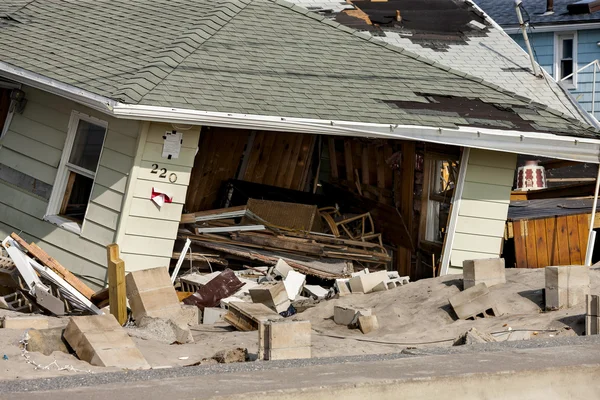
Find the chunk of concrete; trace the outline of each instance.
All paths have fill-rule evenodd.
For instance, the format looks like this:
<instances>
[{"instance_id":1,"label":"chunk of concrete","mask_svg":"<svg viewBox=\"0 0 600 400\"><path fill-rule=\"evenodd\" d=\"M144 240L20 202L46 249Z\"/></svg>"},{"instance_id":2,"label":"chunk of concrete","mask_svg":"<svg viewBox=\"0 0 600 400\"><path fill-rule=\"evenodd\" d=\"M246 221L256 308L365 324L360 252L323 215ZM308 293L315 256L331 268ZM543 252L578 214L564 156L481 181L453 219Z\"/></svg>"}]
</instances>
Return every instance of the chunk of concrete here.
<instances>
[{"instance_id":1,"label":"chunk of concrete","mask_svg":"<svg viewBox=\"0 0 600 400\"><path fill-rule=\"evenodd\" d=\"M360 330L363 334L367 334L372 331L378 330L379 329L379 325L377 317L375 315L371 315L367 316L362 315L358 317L358 326Z\"/></svg>"},{"instance_id":2,"label":"chunk of concrete","mask_svg":"<svg viewBox=\"0 0 600 400\"><path fill-rule=\"evenodd\" d=\"M130 337L117 321L112 314L105 315L83 316L71 317L64 333L65 339L80 359L97 366L116 367L128 369L149 369L149 365Z\"/></svg>"},{"instance_id":3,"label":"chunk of concrete","mask_svg":"<svg viewBox=\"0 0 600 400\"><path fill-rule=\"evenodd\" d=\"M345 325L352 328L356 326L358 322L358 318L361 316L368 316L372 315L371 309L363 309L351 307L334 306L334 322L339 325Z\"/></svg>"},{"instance_id":4,"label":"chunk of concrete","mask_svg":"<svg viewBox=\"0 0 600 400\"><path fill-rule=\"evenodd\" d=\"M181 305L180 311L175 316L170 319L179 324L183 325L187 325L191 326L200 324L202 321L202 314L197 306L193 305Z\"/></svg>"},{"instance_id":5,"label":"chunk of concrete","mask_svg":"<svg viewBox=\"0 0 600 400\"><path fill-rule=\"evenodd\" d=\"M545 268L545 307L548 311L571 307L585 302L590 290L589 268L585 266L549 266Z\"/></svg>"},{"instance_id":6,"label":"chunk of concrete","mask_svg":"<svg viewBox=\"0 0 600 400\"><path fill-rule=\"evenodd\" d=\"M364 268L363 270L356 272L351 273L351 277L356 277L356 276L369 274L370 272L368 268Z\"/></svg>"},{"instance_id":7,"label":"chunk of concrete","mask_svg":"<svg viewBox=\"0 0 600 400\"><path fill-rule=\"evenodd\" d=\"M449 299L450 303L458 317L461 319L475 318L480 315L484 317L501 315L498 309L495 300L484 282L474 286L456 294Z\"/></svg>"},{"instance_id":8,"label":"chunk of concrete","mask_svg":"<svg viewBox=\"0 0 600 400\"><path fill-rule=\"evenodd\" d=\"M220 308L216 308L208 307L204 309L203 318L202 324L207 325L212 325L218 322L224 321L225 314L227 314L227 310Z\"/></svg>"},{"instance_id":9,"label":"chunk of concrete","mask_svg":"<svg viewBox=\"0 0 600 400\"><path fill-rule=\"evenodd\" d=\"M289 271L284 281L284 284L289 300L294 301L296 297L300 295L304 286L306 279L305 275L295 271Z\"/></svg>"},{"instance_id":10,"label":"chunk of concrete","mask_svg":"<svg viewBox=\"0 0 600 400\"><path fill-rule=\"evenodd\" d=\"M223 363L227 364L231 363L244 362L248 360L248 350L245 348L234 348L236 349L222 350L216 353L212 358L219 363Z\"/></svg>"},{"instance_id":11,"label":"chunk of concrete","mask_svg":"<svg viewBox=\"0 0 600 400\"><path fill-rule=\"evenodd\" d=\"M290 271L294 271L293 268L282 259L280 258L277 262L273 269L273 273L285 279Z\"/></svg>"},{"instance_id":12,"label":"chunk of concrete","mask_svg":"<svg viewBox=\"0 0 600 400\"><path fill-rule=\"evenodd\" d=\"M491 334L479 331L475 328L472 328L457 337L454 342L452 346L467 345L481 343L496 342L496 340Z\"/></svg>"},{"instance_id":13,"label":"chunk of concrete","mask_svg":"<svg viewBox=\"0 0 600 400\"><path fill-rule=\"evenodd\" d=\"M63 336L64 328L60 327L55 328L43 329L30 329L27 333L27 344L26 349L30 352L39 352L49 357L55 351L63 352L68 354L72 352Z\"/></svg>"},{"instance_id":14,"label":"chunk of concrete","mask_svg":"<svg viewBox=\"0 0 600 400\"><path fill-rule=\"evenodd\" d=\"M38 315L31 316L23 316L17 317L5 316L3 320L3 328L8 329L18 329L22 330L31 329L47 329L49 325L48 324L48 318L44 316Z\"/></svg>"},{"instance_id":15,"label":"chunk of concrete","mask_svg":"<svg viewBox=\"0 0 600 400\"><path fill-rule=\"evenodd\" d=\"M352 293L371 293L376 287L381 288L380 284L384 282L385 289L382 290L387 290L387 286L385 282L389 280L388 276L387 271L377 271L377 272L365 274L360 274L350 279L349 283Z\"/></svg>"},{"instance_id":16,"label":"chunk of concrete","mask_svg":"<svg viewBox=\"0 0 600 400\"><path fill-rule=\"evenodd\" d=\"M342 297L352 294L349 284L349 279L336 279L335 284L334 283L337 293L338 291L339 296Z\"/></svg>"},{"instance_id":17,"label":"chunk of concrete","mask_svg":"<svg viewBox=\"0 0 600 400\"><path fill-rule=\"evenodd\" d=\"M311 357L311 325L310 321L300 321L278 320L276 321L268 321L261 325L259 329L259 353L266 360L305 359Z\"/></svg>"},{"instance_id":18,"label":"chunk of concrete","mask_svg":"<svg viewBox=\"0 0 600 400\"><path fill-rule=\"evenodd\" d=\"M180 312L180 303L175 290L172 284L166 267L155 268L137 271L132 272L126 275L126 286L127 296L134 320L138 321L145 316L160 318L170 318L176 315Z\"/></svg>"},{"instance_id":19,"label":"chunk of concrete","mask_svg":"<svg viewBox=\"0 0 600 400\"><path fill-rule=\"evenodd\" d=\"M487 258L489 259L463 260L463 284L465 290L480 283L485 283L488 288L494 285L506 283L505 272L505 260L502 258Z\"/></svg>"},{"instance_id":20,"label":"chunk of concrete","mask_svg":"<svg viewBox=\"0 0 600 400\"><path fill-rule=\"evenodd\" d=\"M261 303L279 313L286 311L291 304L284 283L280 281L276 283L267 283L263 284L258 287L249 290L253 303Z\"/></svg>"},{"instance_id":21,"label":"chunk of concrete","mask_svg":"<svg viewBox=\"0 0 600 400\"><path fill-rule=\"evenodd\" d=\"M322 300L326 298L329 294L329 290L326 289L321 286L317 285L304 285L303 293L308 297L313 299Z\"/></svg>"}]
</instances>

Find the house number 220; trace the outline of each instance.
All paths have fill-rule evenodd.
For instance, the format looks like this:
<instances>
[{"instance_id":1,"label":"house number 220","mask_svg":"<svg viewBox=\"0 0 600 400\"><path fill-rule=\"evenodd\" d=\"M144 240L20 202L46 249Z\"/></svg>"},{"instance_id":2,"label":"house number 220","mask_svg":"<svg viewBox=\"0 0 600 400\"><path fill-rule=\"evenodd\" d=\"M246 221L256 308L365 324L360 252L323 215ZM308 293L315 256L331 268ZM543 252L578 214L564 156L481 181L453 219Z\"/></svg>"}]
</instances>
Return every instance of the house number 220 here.
<instances>
[{"instance_id":1,"label":"house number 220","mask_svg":"<svg viewBox=\"0 0 600 400\"><path fill-rule=\"evenodd\" d=\"M152 164L153 169L152 167L151 173L154 174L159 174L158 177L161 178L167 178L167 172L168 172L166 168L160 168L160 170L159 169L159 165L157 164ZM175 173L171 173L168 175L168 179L171 183L175 183L177 180L177 176ZM159 172L160 171L160 175Z\"/></svg>"}]
</instances>

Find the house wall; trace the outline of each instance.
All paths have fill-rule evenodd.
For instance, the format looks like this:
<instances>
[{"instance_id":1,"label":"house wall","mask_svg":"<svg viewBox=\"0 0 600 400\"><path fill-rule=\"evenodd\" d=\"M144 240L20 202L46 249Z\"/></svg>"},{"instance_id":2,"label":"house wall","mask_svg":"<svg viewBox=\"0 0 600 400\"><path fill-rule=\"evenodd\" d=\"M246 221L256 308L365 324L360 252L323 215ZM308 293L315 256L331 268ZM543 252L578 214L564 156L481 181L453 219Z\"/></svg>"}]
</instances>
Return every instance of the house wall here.
<instances>
[{"instance_id":1,"label":"house wall","mask_svg":"<svg viewBox=\"0 0 600 400\"><path fill-rule=\"evenodd\" d=\"M577 31L577 66L575 70L582 67L591 62L600 58L600 48L597 44L600 40L600 29L590 29ZM533 47L535 51L536 59L543 68L554 77L554 69L555 33L551 32L533 33L529 35ZM570 89L570 91L586 111L591 112L592 104L593 68L589 67L578 74L577 79L577 85L575 89ZM600 73L597 73L596 81L597 85L597 94L595 101L595 117L600 119L600 95L597 95L600 88ZM521 47L526 48L522 35L518 34L510 35Z\"/></svg>"},{"instance_id":2,"label":"house wall","mask_svg":"<svg viewBox=\"0 0 600 400\"><path fill-rule=\"evenodd\" d=\"M449 273L462 273L462 264L464 260L471 259L498 257L501 252L504 234L505 223L507 216L517 159L517 154L512 154L471 148L468 161L463 191L461 196L455 234L451 253Z\"/></svg>"},{"instance_id":3,"label":"house wall","mask_svg":"<svg viewBox=\"0 0 600 400\"><path fill-rule=\"evenodd\" d=\"M178 158L162 158L162 151L165 132L175 129L171 124L155 123L144 123L142 130L139 147L135 159L135 165L123 209L123 216L116 241L120 245L121 257L125 262L126 271L131 271L169 265L187 191L199 141L200 127L192 127L183 131L182 147ZM160 209L151 199L152 188L159 192L167 194L172 197L173 203L165 203Z\"/></svg>"},{"instance_id":4,"label":"house wall","mask_svg":"<svg viewBox=\"0 0 600 400\"><path fill-rule=\"evenodd\" d=\"M6 135L0 142L0 177L0 237L4 238L12 232L17 232L28 241L34 241L72 272L79 275L92 287L103 286L106 274L106 245L114 241L127 182L135 154L140 125L137 121L119 120L57 96L28 87L23 87L28 102L22 114L14 114ZM108 129L90 201L80 235L64 229L43 220L67 135L70 116L73 110L107 121Z\"/></svg>"}]
</instances>

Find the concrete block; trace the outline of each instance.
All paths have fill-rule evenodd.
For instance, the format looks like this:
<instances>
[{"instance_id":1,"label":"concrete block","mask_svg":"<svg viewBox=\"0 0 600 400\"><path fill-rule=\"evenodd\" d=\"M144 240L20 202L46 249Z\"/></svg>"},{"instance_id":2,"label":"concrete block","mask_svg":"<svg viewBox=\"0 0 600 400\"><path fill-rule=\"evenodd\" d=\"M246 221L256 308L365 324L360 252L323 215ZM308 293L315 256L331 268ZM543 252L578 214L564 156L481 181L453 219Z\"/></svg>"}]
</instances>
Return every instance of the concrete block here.
<instances>
[{"instance_id":1,"label":"concrete block","mask_svg":"<svg viewBox=\"0 0 600 400\"><path fill-rule=\"evenodd\" d=\"M374 315L364 316L362 315L358 317L358 326L360 330L363 334L366 334L372 331L379 329L379 325L377 317Z\"/></svg>"},{"instance_id":2,"label":"concrete block","mask_svg":"<svg viewBox=\"0 0 600 400\"><path fill-rule=\"evenodd\" d=\"M600 317L598 316L594 316L586 315L586 326L585 331L586 336L591 335L596 335L600 334Z\"/></svg>"},{"instance_id":3,"label":"concrete block","mask_svg":"<svg viewBox=\"0 0 600 400\"><path fill-rule=\"evenodd\" d=\"M32 329L27 332L28 337L26 350L30 352L39 352L49 357L53 352L57 351L69 354L72 351L67 347L67 343L63 337L64 328L60 327L55 328L45 329Z\"/></svg>"},{"instance_id":4,"label":"concrete block","mask_svg":"<svg viewBox=\"0 0 600 400\"><path fill-rule=\"evenodd\" d=\"M3 322L3 328L8 329L18 329L22 330L31 329L48 329L48 318L44 316L35 315L33 316L12 317L8 316L4 317Z\"/></svg>"},{"instance_id":5,"label":"concrete block","mask_svg":"<svg viewBox=\"0 0 600 400\"><path fill-rule=\"evenodd\" d=\"M259 328L259 353L262 353L265 360L302 359L311 357L311 325L310 321L301 321L279 320L277 321L269 321L262 324L262 333Z\"/></svg>"},{"instance_id":6,"label":"concrete block","mask_svg":"<svg viewBox=\"0 0 600 400\"><path fill-rule=\"evenodd\" d=\"M64 338L75 351L79 358L93 365L102 366L109 366L130 369L149 369L149 365L126 332L119 324L113 315L106 315L82 316L71 317L69 322L64 332Z\"/></svg>"},{"instance_id":7,"label":"concrete block","mask_svg":"<svg viewBox=\"0 0 600 400\"><path fill-rule=\"evenodd\" d=\"M361 316L368 316L372 315L371 309L363 309L350 307L334 306L334 322L339 325L345 325L351 327L355 327L358 322L358 318Z\"/></svg>"},{"instance_id":8,"label":"concrete block","mask_svg":"<svg viewBox=\"0 0 600 400\"><path fill-rule=\"evenodd\" d=\"M590 289L589 268L585 266L549 266L545 268L545 294L546 310L557 310L563 308L569 308L585 302Z\"/></svg>"},{"instance_id":9,"label":"concrete block","mask_svg":"<svg viewBox=\"0 0 600 400\"><path fill-rule=\"evenodd\" d=\"M280 276L285 279L290 271L294 271L293 268L282 259L279 259L273 269L273 273Z\"/></svg>"},{"instance_id":10,"label":"concrete block","mask_svg":"<svg viewBox=\"0 0 600 400\"><path fill-rule=\"evenodd\" d=\"M134 320L139 321L142 317L147 316L158 318L170 318L180 312L180 303L175 290L172 284L166 267L155 268L131 272L126 277L126 286L127 296Z\"/></svg>"},{"instance_id":11,"label":"concrete block","mask_svg":"<svg viewBox=\"0 0 600 400\"><path fill-rule=\"evenodd\" d=\"M202 318L201 313L197 306L193 305L181 305L179 313L175 316L171 318L174 322L184 325L197 325L202 323Z\"/></svg>"},{"instance_id":12,"label":"concrete block","mask_svg":"<svg viewBox=\"0 0 600 400\"><path fill-rule=\"evenodd\" d=\"M494 285L506 283L505 272L505 260L502 258L491 258L487 259L465 260L463 262L463 281L464 289L467 289L481 283L485 283L488 288Z\"/></svg>"},{"instance_id":13,"label":"concrete block","mask_svg":"<svg viewBox=\"0 0 600 400\"><path fill-rule=\"evenodd\" d=\"M394 288L395 288L395 284L389 280L387 280L381 282L374 287L372 288L371 292L378 292L385 291L389 289L389 286L387 286L391 283L393 287Z\"/></svg>"},{"instance_id":14,"label":"concrete block","mask_svg":"<svg viewBox=\"0 0 600 400\"><path fill-rule=\"evenodd\" d=\"M336 290L338 293L340 297L346 296L352 294L349 284L349 279L336 279L335 284Z\"/></svg>"},{"instance_id":15,"label":"concrete block","mask_svg":"<svg viewBox=\"0 0 600 400\"><path fill-rule=\"evenodd\" d=\"M493 297L490 293L485 283L481 283L456 294L449 299L450 303L458 317L461 319L475 318L480 315L484 317L493 316L499 316L500 314Z\"/></svg>"},{"instance_id":16,"label":"concrete block","mask_svg":"<svg viewBox=\"0 0 600 400\"><path fill-rule=\"evenodd\" d=\"M286 288L283 282L278 282L276 283L267 283L263 284L258 287L249 290L253 303L261 303L274 310L278 313L286 311L289 307L291 305Z\"/></svg>"},{"instance_id":17,"label":"concrete block","mask_svg":"<svg viewBox=\"0 0 600 400\"><path fill-rule=\"evenodd\" d=\"M220 308L210 308L208 307L204 309L203 318L202 324L211 325L224 320L223 317L227 314L227 310Z\"/></svg>"},{"instance_id":18,"label":"concrete block","mask_svg":"<svg viewBox=\"0 0 600 400\"><path fill-rule=\"evenodd\" d=\"M356 272L351 273L351 277L355 277L361 275L369 274L370 272L368 268L364 268L363 270Z\"/></svg>"},{"instance_id":19,"label":"concrete block","mask_svg":"<svg viewBox=\"0 0 600 400\"><path fill-rule=\"evenodd\" d=\"M366 274L360 274L356 276L351 278L349 282L350 287L353 293L368 293L372 292L375 287L380 288L380 284L389 280L387 273L387 271L377 271L377 272ZM387 289L387 284L385 290Z\"/></svg>"},{"instance_id":20,"label":"concrete block","mask_svg":"<svg viewBox=\"0 0 600 400\"><path fill-rule=\"evenodd\" d=\"M591 294L586 296L586 313L589 317L590 316L600 317L600 295L591 295Z\"/></svg>"},{"instance_id":21,"label":"concrete block","mask_svg":"<svg viewBox=\"0 0 600 400\"><path fill-rule=\"evenodd\" d=\"M488 333L482 332L474 328L472 328L467 331L456 338L452 346L467 345L481 343L496 342L496 340L493 336Z\"/></svg>"},{"instance_id":22,"label":"concrete block","mask_svg":"<svg viewBox=\"0 0 600 400\"><path fill-rule=\"evenodd\" d=\"M306 277L305 275L295 271L289 271L286 278L285 277L284 284L289 300L293 301L299 296L303 288L306 281Z\"/></svg>"},{"instance_id":23,"label":"concrete block","mask_svg":"<svg viewBox=\"0 0 600 400\"><path fill-rule=\"evenodd\" d=\"M328 295L330 291L318 285L304 285L304 288L303 293L308 297L313 298L319 300L325 299Z\"/></svg>"}]
</instances>

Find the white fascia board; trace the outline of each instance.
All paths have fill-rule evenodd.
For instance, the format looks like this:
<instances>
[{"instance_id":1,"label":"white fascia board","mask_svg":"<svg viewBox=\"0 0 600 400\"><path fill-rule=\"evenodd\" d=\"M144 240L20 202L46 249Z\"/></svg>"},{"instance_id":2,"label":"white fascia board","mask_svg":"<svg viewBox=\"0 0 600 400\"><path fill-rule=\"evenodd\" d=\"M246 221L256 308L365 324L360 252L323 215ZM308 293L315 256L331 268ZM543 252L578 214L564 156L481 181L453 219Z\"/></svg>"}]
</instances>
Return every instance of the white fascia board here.
<instances>
[{"instance_id":1,"label":"white fascia board","mask_svg":"<svg viewBox=\"0 0 600 400\"><path fill-rule=\"evenodd\" d=\"M600 29L600 22L592 22L588 23L563 24L545 25L539 25L531 26L531 33L540 33L555 32L574 31L583 30ZM510 26L512 27L505 27L504 30L507 34L517 34L521 32L519 27Z\"/></svg>"},{"instance_id":2,"label":"white fascia board","mask_svg":"<svg viewBox=\"0 0 600 400\"><path fill-rule=\"evenodd\" d=\"M600 139L578 138L547 133L514 131L467 127L460 127L456 129L406 125L395 125L293 118L214 112L206 112L183 109L136 105L121 105L114 106L113 113L116 117L162 122L247 129L280 131L288 132L373 138L416 140L449 145L533 155L583 162L600 163Z\"/></svg>"},{"instance_id":3,"label":"white fascia board","mask_svg":"<svg viewBox=\"0 0 600 400\"><path fill-rule=\"evenodd\" d=\"M0 61L0 76L44 91L52 93L105 113L110 113L114 105L119 103L113 100L73 86L55 80L33 72Z\"/></svg>"}]
</instances>

